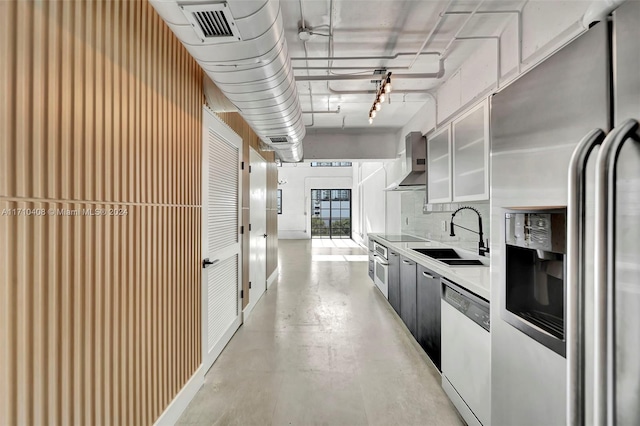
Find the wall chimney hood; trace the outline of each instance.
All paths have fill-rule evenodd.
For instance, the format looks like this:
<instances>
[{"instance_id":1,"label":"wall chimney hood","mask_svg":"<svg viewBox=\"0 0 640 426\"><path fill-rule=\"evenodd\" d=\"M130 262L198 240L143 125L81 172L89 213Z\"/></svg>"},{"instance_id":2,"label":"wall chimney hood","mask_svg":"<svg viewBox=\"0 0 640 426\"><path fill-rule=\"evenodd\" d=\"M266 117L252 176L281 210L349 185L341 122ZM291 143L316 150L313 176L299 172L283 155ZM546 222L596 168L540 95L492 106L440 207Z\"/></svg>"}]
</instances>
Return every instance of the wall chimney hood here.
<instances>
[{"instance_id":1,"label":"wall chimney hood","mask_svg":"<svg viewBox=\"0 0 640 426\"><path fill-rule=\"evenodd\" d=\"M426 138L419 132L411 132L405 136L406 158L406 163L405 174L386 188L385 191L399 191L420 190L425 188L426 184Z\"/></svg>"}]
</instances>

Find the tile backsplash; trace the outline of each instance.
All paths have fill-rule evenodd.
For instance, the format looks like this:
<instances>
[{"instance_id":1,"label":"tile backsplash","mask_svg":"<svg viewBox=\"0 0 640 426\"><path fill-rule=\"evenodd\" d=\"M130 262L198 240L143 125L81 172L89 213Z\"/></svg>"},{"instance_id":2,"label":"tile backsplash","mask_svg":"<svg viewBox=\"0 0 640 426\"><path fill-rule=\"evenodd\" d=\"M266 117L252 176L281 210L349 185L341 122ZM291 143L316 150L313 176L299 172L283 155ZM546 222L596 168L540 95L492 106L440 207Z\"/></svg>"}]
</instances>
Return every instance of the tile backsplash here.
<instances>
[{"instance_id":1,"label":"tile backsplash","mask_svg":"<svg viewBox=\"0 0 640 426\"><path fill-rule=\"evenodd\" d=\"M485 243L490 234L490 206L488 201L480 202L470 202L427 205L428 212L424 212L425 193L421 191L404 191L401 196L401 215L402 219L401 228L402 233L423 237L429 240L437 241L473 251L477 250L479 238L477 234L457 227L454 238L450 236L450 227L451 214L458 208L464 206L471 206L478 210L481 216L482 220ZM478 227L478 219L476 214L469 210L461 210L454 219L455 224L477 231Z\"/></svg>"}]
</instances>

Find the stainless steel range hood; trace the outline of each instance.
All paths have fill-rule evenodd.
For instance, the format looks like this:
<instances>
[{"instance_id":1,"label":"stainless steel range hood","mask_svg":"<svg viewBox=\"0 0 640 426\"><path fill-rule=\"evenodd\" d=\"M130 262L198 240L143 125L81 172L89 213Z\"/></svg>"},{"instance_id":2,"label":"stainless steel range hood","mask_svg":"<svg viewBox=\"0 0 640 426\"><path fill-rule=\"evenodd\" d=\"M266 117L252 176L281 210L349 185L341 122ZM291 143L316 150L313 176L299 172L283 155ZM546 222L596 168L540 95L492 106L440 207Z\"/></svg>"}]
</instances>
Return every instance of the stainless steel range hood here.
<instances>
[{"instance_id":1,"label":"stainless steel range hood","mask_svg":"<svg viewBox=\"0 0 640 426\"><path fill-rule=\"evenodd\" d=\"M406 135L405 140L406 167L404 175L386 188L385 191L399 191L420 190L425 188L426 184L426 138L419 132L412 132Z\"/></svg>"}]
</instances>

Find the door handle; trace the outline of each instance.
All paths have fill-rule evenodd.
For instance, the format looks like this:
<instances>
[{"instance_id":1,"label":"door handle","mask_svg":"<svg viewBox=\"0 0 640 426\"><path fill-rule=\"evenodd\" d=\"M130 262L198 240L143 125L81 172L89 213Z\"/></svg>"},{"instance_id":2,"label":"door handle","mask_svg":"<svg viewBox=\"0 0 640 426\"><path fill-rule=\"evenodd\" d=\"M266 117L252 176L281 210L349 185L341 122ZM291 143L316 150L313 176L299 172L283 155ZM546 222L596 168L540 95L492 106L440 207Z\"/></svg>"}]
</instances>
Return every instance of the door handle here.
<instances>
[{"instance_id":1,"label":"door handle","mask_svg":"<svg viewBox=\"0 0 640 426\"><path fill-rule=\"evenodd\" d=\"M431 279L435 279L436 278L432 275L428 273L423 271L423 276L424 276Z\"/></svg>"},{"instance_id":2,"label":"door handle","mask_svg":"<svg viewBox=\"0 0 640 426\"><path fill-rule=\"evenodd\" d=\"M217 263L218 261L219 263L219 259L216 259L212 261L209 260L209 258L204 258L202 262L202 267L203 269L209 266Z\"/></svg>"},{"instance_id":3,"label":"door handle","mask_svg":"<svg viewBox=\"0 0 640 426\"><path fill-rule=\"evenodd\" d=\"M264 235L263 233L263 237L266 238L269 236L265 233Z\"/></svg>"},{"instance_id":4,"label":"door handle","mask_svg":"<svg viewBox=\"0 0 640 426\"><path fill-rule=\"evenodd\" d=\"M585 422L585 398L584 394L585 384L585 330L584 326L585 320L584 306L585 300L584 282L585 264L584 242L585 238L585 210L586 164L592 152L605 139L605 133L599 129L595 129L585 136L579 143L573 153L570 161L568 177L567 232L567 299L566 348L567 370L567 426L582 426Z\"/></svg>"},{"instance_id":5,"label":"door handle","mask_svg":"<svg viewBox=\"0 0 640 426\"><path fill-rule=\"evenodd\" d=\"M615 288L614 273L616 257L614 236L616 231L616 167L620 151L624 143L631 138L640 143L640 137L636 134L640 123L630 118L611 131L602 144L598 155L596 167L595 210L595 255L594 290L595 294L594 319L595 326L594 337L594 363L596 367L594 374L594 425L614 425L616 416L615 409L616 405L615 392L612 385L615 371L616 348L614 322L614 296Z\"/></svg>"}]
</instances>

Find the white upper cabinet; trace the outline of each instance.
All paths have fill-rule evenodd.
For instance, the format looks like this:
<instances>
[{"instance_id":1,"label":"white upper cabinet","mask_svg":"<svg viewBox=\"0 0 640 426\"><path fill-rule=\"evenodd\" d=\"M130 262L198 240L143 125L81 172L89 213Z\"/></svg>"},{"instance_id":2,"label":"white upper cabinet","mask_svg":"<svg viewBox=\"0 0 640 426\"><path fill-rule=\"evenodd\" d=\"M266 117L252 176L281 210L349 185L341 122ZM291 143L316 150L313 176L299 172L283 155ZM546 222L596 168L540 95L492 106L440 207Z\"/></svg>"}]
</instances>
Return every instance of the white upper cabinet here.
<instances>
[{"instance_id":1,"label":"white upper cabinet","mask_svg":"<svg viewBox=\"0 0 640 426\"><path fill-rule=\"evenodd\" d=\"M452 124L453 162L453 201L487 200L489 196L489 132L487 103L483 102L456 120Z\"/></svg>"},{"instance_id":2,"label":"white upper cabinet","mask_svg":"<svg viewBox=\"0 0 640 426\"><path fill-rule=\"evenodd\" d=\"M428 137L427 143L428 181L428 189L427 198L429 203L440 203L487 200L489 196L489 127L487 102L485 101Z\"/></svg>"},{"instance_id":3,"label":"white upper cabinet","mask_svg":"<svg viewBox=\"0 0 640 426\"><path fill-rule=\"evenodd\" d=\"M430 136L427 141L427 159L428 165L427 169L428 173L427 179L428 183L427 187L428 191L428 203L451 202L451 135L450 126L447 126Z\"/></svg>"}]
</instances>

